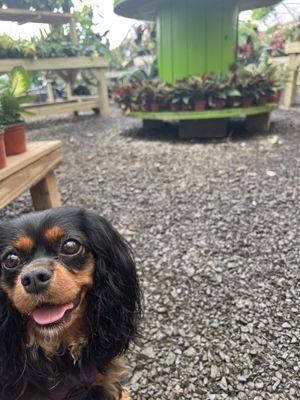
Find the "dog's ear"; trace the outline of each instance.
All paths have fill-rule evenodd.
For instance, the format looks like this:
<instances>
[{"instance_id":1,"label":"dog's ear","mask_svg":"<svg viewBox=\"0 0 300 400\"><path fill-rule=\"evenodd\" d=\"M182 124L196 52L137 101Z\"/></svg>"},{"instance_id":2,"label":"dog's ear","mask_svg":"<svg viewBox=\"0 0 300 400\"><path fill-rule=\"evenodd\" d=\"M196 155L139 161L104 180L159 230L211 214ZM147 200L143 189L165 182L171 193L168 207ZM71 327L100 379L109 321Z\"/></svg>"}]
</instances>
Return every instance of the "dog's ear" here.
<instances>
[{"instance_id":1,"label":"dog's ear","mask_svg":"<svg viewBox=\"0 0 300 400\"><path fill-rule=\"evenodd\" d=\"M24 377L22 376L25 366L25 347L23 337L24 339L24 323L19 313L12 306L6 294L1 287L2 283L2 272L1 259L0 261L0 383L0 399L7 400L12 398L17 399L23 390L24 388ZM3 226L0 229L0 255L2 252L8 235Z\"/></svg>"},{"instance_id":2,"label":"dog's ear","mask_svg":"<svg viewBox=\"0 0 300 400\"><path fill-rule=\"evenodd\" d=\"M25 345L23 340L24 336L24 324L21 317L17 311L13 309L5 293L0 288L0 383L0 399L6 400L11 399L18 399L25 386L24 376L23 376L25 365Z\"/></svg>"},{"instance_id":3,"label":"dog's ear","mask_svg":"<svg viewBox=\"0 0 300 400\"><path fill-rule=\"evenodd\" d=\"M84 229L88 239L90 249L95 257L95 267L93 288L88 296L88 308L87 312L91 335L90 354L95 357L97 366L99 369L114 357L126 351L130 342L136 335L138 322L140 315L140 291L133 254L129 245L113 227L103 218L89 212L84 211Z\"/></svg>"}]
</instances>

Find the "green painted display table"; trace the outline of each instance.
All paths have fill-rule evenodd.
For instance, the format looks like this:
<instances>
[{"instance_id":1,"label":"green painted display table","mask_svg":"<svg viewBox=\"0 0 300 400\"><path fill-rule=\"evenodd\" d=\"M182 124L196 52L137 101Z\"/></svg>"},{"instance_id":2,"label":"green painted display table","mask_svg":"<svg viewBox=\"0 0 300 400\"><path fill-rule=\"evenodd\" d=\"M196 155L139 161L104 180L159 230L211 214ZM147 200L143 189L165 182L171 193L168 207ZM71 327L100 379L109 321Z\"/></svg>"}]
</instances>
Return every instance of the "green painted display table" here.
<instances>
[{"instance_id":1,"label":"green painted display table","mask_svg":"<svg viewBox=\"0 0 300 400\"><path fill-rule=\"evenodd\" d=\"M264 106L260 106L245 108L237 108L217 110L208 110L200 112L191 111L187 112L171 112L167 111L163 112L131 112L129 116L143 119L144 123L144 127L152 129L159 128L166 122L179 122L179 136L182 138L218 138L227 136L228 124L231 118L245 118L245 127L249 132L262 131L268 131L270 124L270 115L271 111L277 108L278 104L271 103Z\"/></svg>"},{"instance_id":2,"label":"green painted display table","mask_svg":"<svg viewBox=\"0 0 300 400\"><path fill-rule=\"evenodd\" d=\"M240 11L276 4L281 0L114 0L114 8L116 13L123 16L140 19L157 20L158 60L159 78L165 82L173 82L188 76L200 76L206 73L225 72L236 62L238 42L238 19ZM181 113L133 113L132 115L144 119L144 125L153 125L155 121L180 121L180 128L181 136L196 137L203 135L212 137L223 136L227 128L228 118L242 115L246 115L246 125L250 130L254 130L258 127L265 130L269 125L270 113L273 107L268 104L269 108L257 107L246 109Z\"/></svg>"}]
</instances>

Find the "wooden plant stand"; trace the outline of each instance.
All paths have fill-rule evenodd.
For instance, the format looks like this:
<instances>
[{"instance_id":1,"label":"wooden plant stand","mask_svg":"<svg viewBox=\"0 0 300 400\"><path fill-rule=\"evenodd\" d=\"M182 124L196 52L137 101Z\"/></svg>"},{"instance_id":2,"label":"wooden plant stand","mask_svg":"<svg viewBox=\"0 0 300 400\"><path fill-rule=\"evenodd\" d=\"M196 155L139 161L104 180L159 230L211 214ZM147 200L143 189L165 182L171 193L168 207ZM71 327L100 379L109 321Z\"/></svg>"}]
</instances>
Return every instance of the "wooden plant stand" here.
<instances>
[{"instance_id":1,"label":"wooden plant stand","mask_svg":"<svg viewBox=\"0 0 300 400\"><path fill-rule=\"evenodd\" d=\"M279 57L271 57L269 61L271 63L277 64L284 65L289 69L290 73L289 77L286 83L284 93L284 107L291 107L295 103L295 99L297 92L297 88L299 94L300 80L300 41L296 42L287 43L285 47L285 51L286 55Z\"/></svg>"},{"instance_id":2,"label":"wooden plant stand","mask_svg":"<svg viewBox=\"0 0 300 400\"><path fill-rule=\"evenodd\" d=\"M289 43L288 42L285 48L285 52L288 57L288 67L290 71L290 75L288 80L286 83L285 91L284 104L286 107L290 107L294 103L296 92L297 81L300 74L300 41L297 42Z\"/></svg>"},{"instance_id":3,"label":"wooden plant stand","mask_svg":"<svg viewBox=\"0 0 300 400\"><path fill-rule=\"evenodd\" d=\"M76 112L89 109L100 110L101 116L105 118L109 116L109 101L106 77L109 65L107 59L103 57L57 57L41 59L0 59L0 74L9 72L13 67L21 65L31 72L44 71L48 72L52 71L66 82L67 101L55 101L51 84L48 80L48 102L31 105L24 108L35 113L38 116L48 116L54 114ZM28 22L45 23L54 26L70 23L71 40L73 44L77 44L78 40L76 34L76 22L75 17L71 14L14 9L0 9L0 20L9 21L17 21L20 25ZM73 87L78 71L83 69L87 69L91 71L98 84L96 96L73 96Z\"/></svg>"},{"instance_id":4,"label":"wooden plant stand","mask_svg":"<svg viewBox=\"0 0 300 400\"><path fill-rule=\"evenodd\" d=\"M33 204L35 210L41 210L54 207L59 207L61 203L54 173L54 169L62 162L61 141L42 141L40 142L32 142L28 144L28 150L24 153L14 156L8 157L7 167L0 170L0 209L4 207L14 200L26 190L30 190Z\"/></svg>"},{"instance_id":5,"label":"wooden plant stand","mask_svg":"<svg viewBox=\"0 0 300 400\"><path fill-rule=\"evenodd\" d=\"M237 108L218 110L208 110L200 112L193 111L183 112L131 112L129 116L143 119L144 128L155 129L162 127L166 122L175 123L179 123L179 134L180 138L199 138L203 139L212 138L221 138L227 136L228 124L231 118L245 118L245 128L250 132L265 132L269 130L270 124L270 115L272 110L276 109L279 105L271 103L264 106L260 106L245 108Z\"/></svg>"}]
</instances>

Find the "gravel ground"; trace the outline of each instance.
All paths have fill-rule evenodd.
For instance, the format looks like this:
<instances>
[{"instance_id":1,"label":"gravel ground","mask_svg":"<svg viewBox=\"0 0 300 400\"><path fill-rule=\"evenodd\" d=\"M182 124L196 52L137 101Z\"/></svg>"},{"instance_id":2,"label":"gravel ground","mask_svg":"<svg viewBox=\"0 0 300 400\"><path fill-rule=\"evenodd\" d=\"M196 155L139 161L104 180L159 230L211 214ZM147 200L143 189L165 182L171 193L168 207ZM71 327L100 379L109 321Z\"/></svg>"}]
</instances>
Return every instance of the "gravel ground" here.
<instances>
[{"instance_id":1,"label":"gravel ground","mask_svg":"<svg viewBox=\"0 0 300 400\"><path fill-rule=\"evenodd\" d=\"M183 142L176 139L173 132L151 134L142 132L140 121L122 118L116 111L114 117L106 121L93 117L44 123L39 129L31 129L28 136L31 140L62 139L64 144L64 165L59 168L57 174L64 203L78 205L93 209L107 217L125 235L135 249L145 297L145 312L141 338L130 354L130 364L134 368L132 381L133 399L154 400L193 399L214 400L229 399L300 399L300 349L299 190L300 159L299 155L300 111L279 111L274 114L271 135L234 135L224 142ZM0 213L0 219L31 211L30 197L25 195Z\"/></svg>"}]
</instances>

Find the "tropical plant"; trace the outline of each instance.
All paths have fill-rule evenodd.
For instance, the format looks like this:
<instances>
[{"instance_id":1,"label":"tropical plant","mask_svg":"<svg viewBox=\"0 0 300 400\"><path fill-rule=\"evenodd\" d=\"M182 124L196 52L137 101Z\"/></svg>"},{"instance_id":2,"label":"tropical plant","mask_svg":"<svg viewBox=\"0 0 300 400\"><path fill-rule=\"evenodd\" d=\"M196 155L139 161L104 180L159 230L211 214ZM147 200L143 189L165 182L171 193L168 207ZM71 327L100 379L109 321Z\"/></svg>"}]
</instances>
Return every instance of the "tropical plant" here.
<instances>
[{"instance_id":1,"label":"tropical plant","mask_svg":"<svg viewBox=\"0 0 300 400\"><path fill-rule=\"evenodd\" d=\"M8 34L4 34L0 36L0 58L13 58L11 59L20 58L34 58L36 49L35 44L31 41L21 39L17 40L12 39Z\"/></svg>"},{"instance_id":2,"label":"tropical plant","mask_svg":"<svg viewBox=\"0 0 300 400\"><path fill-rule=\"evenodd\" d=\"M9 125L22 120L22 114L25 112L21 109L21 105L26 103L30 103L34 101L35 97L27 94L27 93L30 88L31 84L31 80L29 75L27 71L22 66L18 66L13 68L9 74L3 75L0 78L0 102L5 124Z\"/></svg>"}]
</instances>

